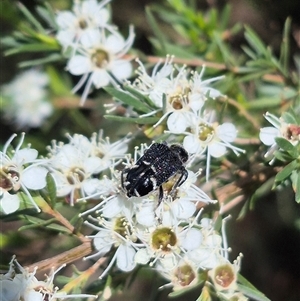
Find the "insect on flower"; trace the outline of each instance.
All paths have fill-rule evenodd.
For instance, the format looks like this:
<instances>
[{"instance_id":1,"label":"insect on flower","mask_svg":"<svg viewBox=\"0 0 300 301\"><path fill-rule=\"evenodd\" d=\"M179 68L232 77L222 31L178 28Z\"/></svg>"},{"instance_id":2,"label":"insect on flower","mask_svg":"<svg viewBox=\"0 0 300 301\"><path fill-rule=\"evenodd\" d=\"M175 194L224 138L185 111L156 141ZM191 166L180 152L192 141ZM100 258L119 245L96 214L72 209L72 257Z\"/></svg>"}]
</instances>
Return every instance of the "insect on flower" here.
<instances>
[{"instance_id":1,"label":"insect on flower","mask_svg":"<svg viewBox=\"0 0 300 301\"><path fill-rule=\"evenodd\" d=\"M188 176L188 173L184 166L188 159L188 153L182 146L175 144L168 146L166 142L161 143L154 143L147 149L142 157L138 159L136 163L132 166L123 170L121 176L121 184L128 197L137 197L144 196L153 191L159 188L159 201L161 201L163 197L163 190L161 185L168 181L173 176L177 174L181 174L173 187L171 193L178 187L184 183Z\"/></svg>"}]
</instances>

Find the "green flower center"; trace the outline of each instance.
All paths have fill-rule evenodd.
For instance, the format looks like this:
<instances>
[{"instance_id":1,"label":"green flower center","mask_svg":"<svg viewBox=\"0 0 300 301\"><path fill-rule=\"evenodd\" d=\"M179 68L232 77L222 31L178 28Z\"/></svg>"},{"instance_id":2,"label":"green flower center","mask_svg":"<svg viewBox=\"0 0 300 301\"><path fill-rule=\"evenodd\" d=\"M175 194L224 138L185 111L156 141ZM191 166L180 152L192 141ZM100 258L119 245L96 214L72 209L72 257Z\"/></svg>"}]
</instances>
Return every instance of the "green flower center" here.
<instances>
[{"instance_id":1,"label":"green flower center","mask_svg":"<svg viewBox=\"0 0 300 301\"><path fill-rule=\"evenodd\" d=\"M213 137L215 133L213 127L206 124L200 124L199 127L199 134L198 136L199 140L204 141L204 142L207 141L211 140L211 137Z\"/></svg>"},{"instance_id":2,"label":"green flower center","mask_svg":"<svg viewBox=\"0 0 300 301\"><path fill-rule=\"evenodd\" d=\"M175 233L172 230L171 228L163 227L165 228L161 228L154 231L152 235L152 245L153 249L157 250L161 250L165 252L170 252L173 246L174 248L175 244L176 246L177 240Z\"/></svg>"}]
</instances>

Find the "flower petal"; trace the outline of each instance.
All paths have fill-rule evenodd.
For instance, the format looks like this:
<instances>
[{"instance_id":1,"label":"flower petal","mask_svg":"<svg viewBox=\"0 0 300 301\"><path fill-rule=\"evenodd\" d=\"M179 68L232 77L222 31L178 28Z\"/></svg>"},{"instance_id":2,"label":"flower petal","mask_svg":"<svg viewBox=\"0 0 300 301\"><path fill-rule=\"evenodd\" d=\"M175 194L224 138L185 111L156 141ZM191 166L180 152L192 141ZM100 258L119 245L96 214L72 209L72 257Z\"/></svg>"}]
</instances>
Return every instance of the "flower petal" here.
<instances>
[{"instance_id":1,"label":"flower petal","mask_svg":"<svg viewBox=\"0 0 300 301\"><path fill-rule=\"evenodd\" d=\"M1 209L5 214L9 214L14 212L19 209L20 204L20 200L18 196L16 195L12 195L9 193L5 191L3 191L3 193L1 197L0 202Z\"/></svg>"},{"instance_id":2,"label":"flower petal","mask_svg":"<svg viewBox=\"0 0 300 301\"><path fill-rule=\"evenodd\" d=\"M91 76L91 80L97 89L98 88L99 88L107 86L110 82L110 78L106 70L102 69L98 69L94 71Z\"/></svg>"},{"instance_id":3,"label":"flower petal","mask_svg":"<svg viewBox=\"0 0 300 301\"><path fill-rule=\"evenodd\" d=\"M199 248L203 239L203 237L202 233L198 230L194 228L189 229L189 230L184 232L184 237L182 238L181 245L187 250L193 250Z\"/></svg>"},{"instance_id":4,"label":"flower petal","mask_svg":"<svg viewBox=\"0 0 300 301\"><path fill-rule=\"evenodd\" d=\"M103 206L103 216L107 218L112 218L116 216L122 209L121 204L120 206L120 202L118 198L119 197L115 197L108 202L108 203Z\"/></svg>"},{"instance_id":5,"label":"flower petal","mask_svg":"<svg viewBox=\"0 0 300 301\"><path fill-rule=\"evenodd\" d=\"M196 206L193 202L182 199L181 200L175 203L174 202L173 208L175 215L180 219L187 219L191 217L194 213L196 210Z\"/></svg>"},{"instance_id":6,"label":"flower petal","mask_svg":"<svg viewBox=\"0 0 300 301\"><path fill-rule=\"evenodd\" d=\"M185 137L183 141L183 146L189 153L194 154L200 152L202 149L201 145L196 137L192 135L189 135Z\"/></svg>"},{"instance_id":7,"label":"flower petal","mask_svg":"<svg viewBox=\"0 0 300 301\"><path fill-rule=\"evenodd\" d=\"M113 34L108 36L104 43L105 47L111 51L111 52L116 53L122 49L124 47L125 43L124 39L121 35L116 32Z\"/></svg>"},{"instance_id":8,"label":"flower petal","mask_svg":"<svg viewBox=\"0 0 300 301\"><path fill-rule=\"evenodd\" d=\"M123 60L116 60L111 63L110 69L113 75L119 80L127 79L131 75L132 71L132 66L130 62Z\"/></svg>"},{"instance_id":9,"label":"flower petal","mask_svg":"<svg viewBox=\"0 0 300 301\"><path fill-rule=\"evenodd\" d=\"M231 142L234 141L237 135L237 131L235 126L231 123L224 123L220 125L219 125L217 129L217 134L220 139L227 142Z\"/></svg>"},{"instance_id":10,"label":"flower petal","mask_svg":"<svg viewBox=\"0 0 300 301\"><path fill-rule=\"evenodd\" d=\"M37 158L38 154L38 151L34 149L26 148L25 148L16 152L12 159L12 161L16 162L18 165L22 165L33 161Z\"/></svg>"},{"instance_id":11,"label":"flower petal","mask_svg":"<svg viewBox=\"0 0 300 301\"><path fill-rule=\"evenodd\" d=\"M111 248L112 244L111 235L112 234L106 231L99 231L95 236L93 240L93 243L96 249L100 252L99 255L103 255L107 253Z\"/></svg>"},{"instance_id":12,"label":"flower petal","mask_svg":"<svg viewBox=\"0 0 300 301\"><path fill-rule=\"evenodd\" d=\"M273 127L263 127L265 128L261 128L260 132L259 137L263 144L270 146L276 143L274 139L280 135L280 131L277 128Z\"/></svg>"},{"instance_id":13,"label":"flower petal","mask_svg":"<svg viewBox=\"0 0 300 301\"><path fill-rule=\"evenodd\" d=\"M188 121L189 117L189 113L187 112L186 113L174 112L168 116L167 125L170 132L177 134L183 133L186 129L189 124Z\"/></svg>"},{"instance_id":14,"label":"flower petal","mask_svg":"<svg viewBox=\"0 0 300 301\"><path fill-rule=\"evenodd\" d=\"M75 24L77 20L76 16L71 12L69 11L61 11L63 12L58 12L56 18L56 22L59 27L63 29L66 29L70 27L70 24Z\"/></svg>"},{"instance_id":15,"label":"flower petal","mask_svg":"<svg viewBox=\"0 0 300 301\"><path fill-rule=\"evenodd\" d=\"M36 190L44 188L46 185L46 176L48 172L49 171L45 168L40 166L34 166L36 167L31 167L27 168L24 171L22 175L21 182L29 189Z\"/></svg>"},{"instance_id":16,"label":"flower petal","mask_svg":"<svg viewBox=\"0 0 300 301\"><path fill-rule=\"evenodd\" d=\"M117 264L118 268L125 272L128 272L134 269L136 265L135 258L135 256L136 252L132 246L128 245L123 245L121 244L118 249L117 252Z\"/></svg>"},{"instance_id":17,"label":"flower petal","mask_svg":"<svg viewBox=\"0 0 300 301\"><path fill-rule=\"evenodd\" d=\"M221 143L215 143L208 146L208 153L213 157L218 158L222 156L226 153L226 148L225 146L220 144Z\"/></svg>"},{"instance_id":18,"label":"flower petal","mask_svg":"<svg viewBox=\"0 0 300 301\"><path fill-rule=\"evenodd\" d=\"M88 73L92 71L91 64L91 63L88 57L80 55L74 55L69 61L67 65L67 68L71 74L76 75L80 75Z\"/></svg>"}]
</instances>

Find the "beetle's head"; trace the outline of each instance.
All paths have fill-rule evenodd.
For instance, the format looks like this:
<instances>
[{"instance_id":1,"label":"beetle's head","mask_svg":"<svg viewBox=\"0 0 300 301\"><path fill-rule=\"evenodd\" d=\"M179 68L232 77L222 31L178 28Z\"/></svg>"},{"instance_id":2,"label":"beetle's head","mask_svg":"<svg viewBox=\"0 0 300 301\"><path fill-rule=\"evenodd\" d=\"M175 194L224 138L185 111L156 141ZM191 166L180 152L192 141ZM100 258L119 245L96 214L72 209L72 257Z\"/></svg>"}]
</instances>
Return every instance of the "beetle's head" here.
<instances>
[{"instance_id":1,"label":"beetle's head","mask_svg":"<svg viewBox=\"0 0 300 301\"><path fill-rule=\"evenodd\" d=\"M170 150L178 156L182 163L186 163L188 160L189 156L186 150L181 146L177 144L173 144L170 146Z\"/></svg>"}]
</instances>

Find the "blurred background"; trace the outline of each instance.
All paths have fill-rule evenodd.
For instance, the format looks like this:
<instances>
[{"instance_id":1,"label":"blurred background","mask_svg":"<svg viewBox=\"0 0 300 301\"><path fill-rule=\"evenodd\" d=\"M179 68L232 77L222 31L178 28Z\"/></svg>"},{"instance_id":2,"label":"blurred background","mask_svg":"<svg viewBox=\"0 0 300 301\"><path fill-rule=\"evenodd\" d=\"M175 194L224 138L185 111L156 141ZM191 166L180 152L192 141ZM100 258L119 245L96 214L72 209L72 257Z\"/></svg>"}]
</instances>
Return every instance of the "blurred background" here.
<instances>
[{"instance_id":1,"label":"blurred background","mask_svg":"<svg viewBox=\"0 0 300 301\"><path fill-rule=\"evenodd\" d=\"M231 213L232 217L228 224L228 242L232 249L231 260L235 259L240 252L244 255L241 274L273 301L300 301L300 206L295 203L293 193L288 189L283 189L258 200L254 209L246 214L244 218L236 220L241 208L237 208ZM281 39L284 22L289 15L292 19L292 28L293 38L291 44L291 53L299 53L300 41L300 1L290 0L283 1L277 0L241 0L221 1L216 0L198 1L194 0L201 10L206 10L213 7L219 9L229 3L232 9L230 23L248 24L256 31L264 42L272 47L275 53L279 53ZM24 265L52 256L48 249L49 244L54 245L56 250L65 249L74 244L72 240L61 241L55 232L51 233L42 230L33 232L27 230L20 232L15 232L19 227L19 223L12 220L4 222L0 221L0 228L3 234L2 238L1 265L7 264L13 254L17 255L18 260ZM105 135L121 135L129 129L120 129L108 122L102 124L104 109L100 107L91 113L87 108L80 111L83 116L88 117L91 123L85 132L76 126L76 119L79 115L74 116L62 110L60 117L54 122L55 130L44 129L42 136L40 129L25 129L28 134L29 140L43 153L42 146L48 144L52 139L63 140L63 134L68 131L89 133L101 126L105 131ZM133 46L148 55L153 55L154 49L148 39L154 34L145 19L145 6L163 1L137 0L113 0L111 5L113 12L113 21L127 34L128 24L134 24L137 36ZM15 28L19 21L20 14L17 8L17 1L9 1L1 0L1 23L2 35L10 34ZM17 63L25 59L30 59L30 54L5 57L1 56L1 85L11 81L18 71ZM142 290L150 291L154 282L160 281L151 275L146 277L141 277L138 284L129 288L122 300L148 300L138 294ZM1 117L1 145L17 130ZM244 43L243 33L235 35L229 42L236 50ZM52 0L48 2L54 7L61 10L70 7L69 1ZM22 0L21 2L29 9L34 12L34 7L43 1ZM175 41L177 37L172 28L172 24L161 23L162 29L168 31ZM166 300L167 292L163 292L158 300Z\"/></svg>"}]
</instances>

